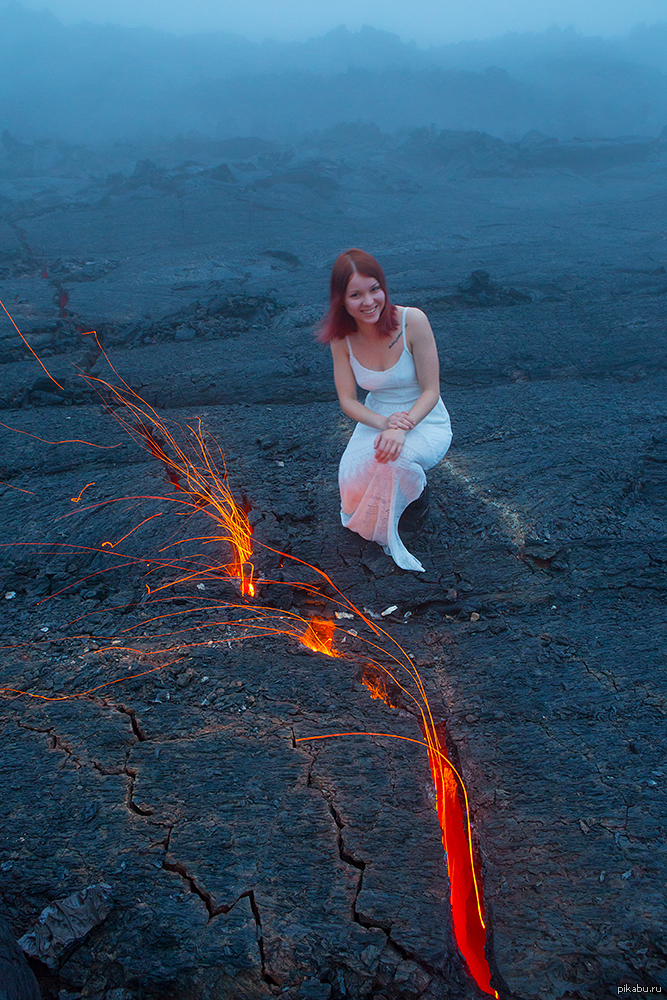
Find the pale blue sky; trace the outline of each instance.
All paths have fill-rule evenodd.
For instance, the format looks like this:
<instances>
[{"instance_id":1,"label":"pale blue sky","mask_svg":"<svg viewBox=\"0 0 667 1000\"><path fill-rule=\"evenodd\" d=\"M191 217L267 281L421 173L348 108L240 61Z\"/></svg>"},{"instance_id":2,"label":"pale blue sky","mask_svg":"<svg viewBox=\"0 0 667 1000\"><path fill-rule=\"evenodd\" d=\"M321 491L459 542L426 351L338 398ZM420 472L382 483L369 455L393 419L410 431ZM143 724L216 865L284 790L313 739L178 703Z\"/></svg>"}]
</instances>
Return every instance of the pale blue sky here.
<instances>
[{"instance_id":1,"label":"pale blue sky","mask_svg":"<svg viewBox=\"0 0 667 1000\"><path fill-rule=\"evenodd\" d=\"M572 25L582 33L607 36L624 33L635 24L667 21L667 0L46 0L26 0L26 6L36 9L47 8L68 24L82 20L131 26L143 25L183 34L192 32L222 30L244 35L256 41L270 36L282 40L303 40L345 23L350 30L357 30L365 24L397 33L406 41L413 39L421 45L494 37L509 31L541 31L554 24L562 28Z\"/></svg>"}]
</instances>

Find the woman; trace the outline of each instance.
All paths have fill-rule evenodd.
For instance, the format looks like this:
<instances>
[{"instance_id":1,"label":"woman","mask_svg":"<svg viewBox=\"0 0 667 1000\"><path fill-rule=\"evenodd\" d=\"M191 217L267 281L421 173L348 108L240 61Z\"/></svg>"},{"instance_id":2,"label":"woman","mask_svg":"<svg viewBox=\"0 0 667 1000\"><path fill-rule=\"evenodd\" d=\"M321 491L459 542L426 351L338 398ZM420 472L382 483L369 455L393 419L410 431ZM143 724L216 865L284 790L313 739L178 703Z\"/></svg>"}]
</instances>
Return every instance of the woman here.
<instances>
[{"instance_id":1,"label":"woman","mask_svg":"<svg viewBox=\"0 0 667 1000\"><path fill-rule=\"evenodd\" d=\"M337 393L343 412L358 422L340 462L341 517L343 525L382 545L400 568L423 572L425 567L406 549L398 534L399 519L406 507L421 496L426 486L425 472L444 457L452 439L448 414L439 395L439 363L434 336L426 315L418 308L394 306L390 301L384 274L376 259L360 249L351 249L338 256L332 271L330 309L320 328L319 339L331 347ZM363 404L357 401L356 383L370 391Z\"/></svg>"}]
</instances>

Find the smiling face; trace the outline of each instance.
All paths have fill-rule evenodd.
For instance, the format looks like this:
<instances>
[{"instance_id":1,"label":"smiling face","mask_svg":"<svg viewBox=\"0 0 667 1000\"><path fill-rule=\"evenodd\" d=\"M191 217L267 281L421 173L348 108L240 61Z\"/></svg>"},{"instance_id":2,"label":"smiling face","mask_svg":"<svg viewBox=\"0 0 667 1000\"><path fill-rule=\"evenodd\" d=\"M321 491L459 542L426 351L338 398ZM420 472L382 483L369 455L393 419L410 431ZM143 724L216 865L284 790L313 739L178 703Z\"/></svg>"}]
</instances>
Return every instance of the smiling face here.
<instances>
[{"instance_id":1,"label":"smiling face","mask_svg":"<svg viewBox=\"0 0 667 1000\"><path fill-rule=\"evenodd\" d=\"M351 277L346 288L344 304L347 312L357 325L358 329L366 325L376 324L380 318L386 302L386 296L379 282L376 278L365 276L359 273L354 273Z\"/></svg>"}]
</instances>

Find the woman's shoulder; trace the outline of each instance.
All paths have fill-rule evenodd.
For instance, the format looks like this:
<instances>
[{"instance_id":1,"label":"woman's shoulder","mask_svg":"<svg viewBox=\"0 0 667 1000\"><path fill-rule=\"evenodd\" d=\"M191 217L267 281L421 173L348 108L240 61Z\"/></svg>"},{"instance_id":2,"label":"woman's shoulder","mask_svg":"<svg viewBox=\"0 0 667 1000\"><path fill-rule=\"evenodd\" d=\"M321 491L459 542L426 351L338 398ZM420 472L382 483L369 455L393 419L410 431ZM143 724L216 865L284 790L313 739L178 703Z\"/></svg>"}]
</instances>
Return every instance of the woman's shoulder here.
<instances>
[{"instance_id":1,"label":"woman's shoulder","mask_svg":"<svg viewBox=\"0 0 667 1000\"><path fill-rule=\"evenodd\" d=\"M343 358L349 358L349 345L347 337L337 338L331 341L330 342L330 348L334 359Z\"/></svg>"},{"instance_id":2,"label":"woman's shoulder","mask_svg":"<svg viewBox=\"0 0 667 1000\"><path fill-rule=\"evenodd\" d=\"M406 318L406 322L413 321L413 322L423 320L428 321L425 313L420 308L412 306L396 306L400 313L405 312Z\"/></svg>"},{"instance_id":3,"label":"woman's shoulder","mask_svg":"<svg viewBox=\"0 0 667 1000\"><path fill-rule=\"evenodd\" d=\"M406 330L409 330L411 335L418 335L422 334L427 335L431 332L431 327L427 316L420 308L414 307L397 307L404 310Z\"/></svg>"}]
</instances>

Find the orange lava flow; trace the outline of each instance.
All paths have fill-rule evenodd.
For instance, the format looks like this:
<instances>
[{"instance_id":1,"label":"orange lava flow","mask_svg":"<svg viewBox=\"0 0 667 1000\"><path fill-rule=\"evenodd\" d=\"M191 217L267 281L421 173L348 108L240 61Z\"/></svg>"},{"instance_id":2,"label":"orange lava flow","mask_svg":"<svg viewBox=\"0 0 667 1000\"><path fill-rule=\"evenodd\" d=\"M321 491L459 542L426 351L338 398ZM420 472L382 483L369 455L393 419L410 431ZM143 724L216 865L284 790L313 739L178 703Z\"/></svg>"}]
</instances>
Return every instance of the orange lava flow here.
<instances>
[{"instance_id":1,"label":"orange lava flow","mask_svg":"<svg viewBox=\"0 0 667 1000\"><path fill-rule=\"evenodd\" d=\"M498 998L498 994L491 984L491 974L486 954L487 938L482 887L474 856L467 790L460 774L444 750L444 732L435 723L417 670L408 657L409 665L406 669L421 687L419 700L410 696L420 709L425 740L421 741L402 736L393 737L426 746L436 793L437 812L448 870L453 929L457 945L472 977L483 992ZM381 699L390 706L394 705L387 680L392 681L404 694L410 694L393 673L375 659L370 663L386 676L365 674L362 681L374 699ZM390 736L394 734L368 733L340 733L312 739L357 735ZM305 737L295 742L309 739Z\"/></svg>"},{"instance_id":2,"label":"orange lava flow","mask_svg":"<svg viewBox=\"0 0 667 1000\"><path fill-rule=\"evenodd\" d=\"M437 808L443 843L447 858L453 926L457 944L475 981L484 992L498 998L499 994L491 985L491 976L486 954L486 943L487 939L480 880L475 869L475 861L472 850L470 823L466 791L462 781L457 782L453 767L442 750L438 741L437 749L429 744L428 755L436 792ZM465 809L461 802L459 789L465 797Z\"/></svg>"}]
</instances>

